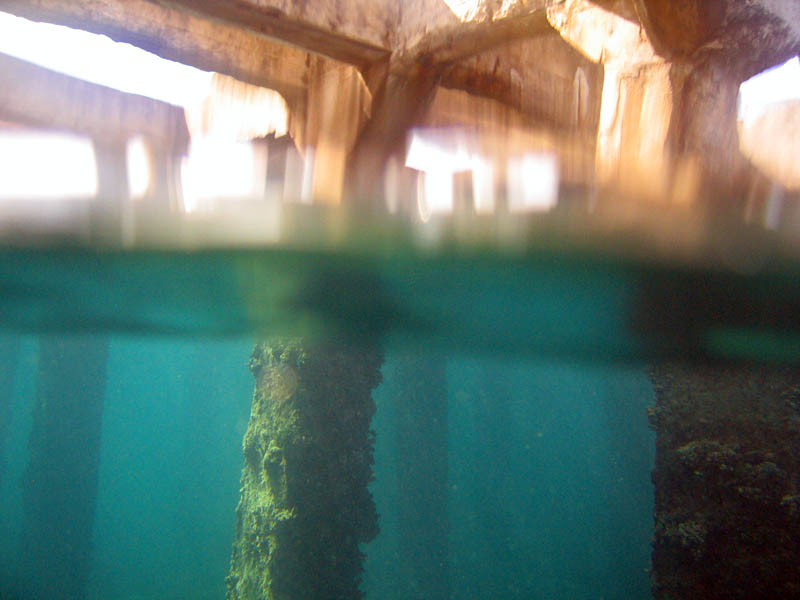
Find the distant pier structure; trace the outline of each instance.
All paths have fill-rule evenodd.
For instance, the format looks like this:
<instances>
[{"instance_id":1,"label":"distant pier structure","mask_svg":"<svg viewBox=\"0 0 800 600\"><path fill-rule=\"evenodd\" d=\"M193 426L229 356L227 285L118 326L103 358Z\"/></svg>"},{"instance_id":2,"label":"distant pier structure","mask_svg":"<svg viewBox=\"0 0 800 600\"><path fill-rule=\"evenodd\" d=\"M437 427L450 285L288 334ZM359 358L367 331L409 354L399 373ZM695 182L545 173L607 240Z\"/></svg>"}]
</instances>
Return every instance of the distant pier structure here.
<instances>
[{"instance_id":1,"label":"distant pier structure","mask_svg":"<svg viewBox=\"0 0 800 600\"><path fill-rule=\"evenodd\" d=\"M19 596L38 600L61 598L68 600L81 600L86 597L92 551L92 537L97 493L101 432L106 383L108 340L105 336L85 335L44 336L40 339L36 401L29 444L30 460L23 479L24 509L24 525L21 540L20 557L25 583Z\"/></svg>"},{"instance_id":2,"label":"distant pier structure","mask_svg":"<svg viewBox=\"0 0 800 600\"><path fill-rule=\"evenodd\" d=\"M23 480L24 502L24 523L19 556L26 582L19 591L21 598L79 600L86 597L91 560L108 347L108 335L82 332L78 323L75 329L40 336L36 402L29 445L31 457ZM86 242L123 246L130 227L130 197L127 166L127 144L132 138L143 137L151 160L151 184L142 201L152 211L168 212L175 209L179 182L176 169L188 146L188 133L182 109L155 100L116 91L61 74L0 54L0 72L14 84L0 86L0 129L21 134L43 132L67 132L88 138L93 148L97 175L96 192L93 197L68 198L55 217L44 215L47 222L63 221L55 227L79 233ZM3 373L3 408L0 412L0 441L3 437L8 399L8 373ZM12 366L14 348L3 338L3 350Z\"/></svg>"},{"instance_id":3,"label":"distant pier structure","mask_svg":"<svg viewBox=\"0 0 800 600\"><path fill-rule=\"evenodd\" d=\"M97 190L92 198L61 198L75 205L83 204L87 210L74 210L75 214L66 216L66 209L59 210L58 217L65 220L61 227L82 233L88 241L104 244L124 245L133 227L128 167L128 143L135 139L141 139L146 149L149 173L148 188L136 203L145 210L159 213L180 212L182 208L179 171L182 157L188 152L189 134L183 109L155 100L119 91L64 75L0 53L0 72L14 85L3 85L0 92L0 131L4 123L18 132L64 132L90 139L93 148L97 175Z\"/></svg>"}]
</instances>

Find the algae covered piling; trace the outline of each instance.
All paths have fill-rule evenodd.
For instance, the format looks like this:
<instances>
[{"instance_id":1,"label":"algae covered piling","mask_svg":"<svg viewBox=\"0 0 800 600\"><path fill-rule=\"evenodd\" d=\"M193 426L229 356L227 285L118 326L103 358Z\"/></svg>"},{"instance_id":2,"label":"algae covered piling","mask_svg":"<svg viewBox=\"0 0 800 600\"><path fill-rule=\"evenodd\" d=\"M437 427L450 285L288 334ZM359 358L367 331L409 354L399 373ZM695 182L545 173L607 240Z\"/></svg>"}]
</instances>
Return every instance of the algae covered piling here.
<instances>
[{"instance_id":1,"label":"algae covered piling","mask_svg":"<svg viewBox=\"0 0 800 600\"><path fill-rule=\"evenodd\" d=\"M256 383L250 420L243 444L244 460L231 569L228 580L228 600L351 599L361 598L360 585L364 559L359 545L376 537L378 530L377 513L368 486L372 478L374 438L369 426L376 407L370 394L381 380L382 355L373 348L330 342L310 342L295 340L274 340L256 345L249 364Z\"/></svg>"},{"instance_id":2,"label":"algae covered piling","mask_svg":"<svg viewBox=\"0 0 800 600\"><path fill-rule=\"evenodd\" d=\"M656 393L656 405L649 416L657 434L656 457L653 478L655 489L655 527L653 539L653 592L655 599L690 598L717 599L795 598L800 596L800 576L796 565L800 551L800 415L798 403L800 376L796 368L759 366L715 367L672 365L652 368L651 375Z\"/></svg>"}]
</instances>

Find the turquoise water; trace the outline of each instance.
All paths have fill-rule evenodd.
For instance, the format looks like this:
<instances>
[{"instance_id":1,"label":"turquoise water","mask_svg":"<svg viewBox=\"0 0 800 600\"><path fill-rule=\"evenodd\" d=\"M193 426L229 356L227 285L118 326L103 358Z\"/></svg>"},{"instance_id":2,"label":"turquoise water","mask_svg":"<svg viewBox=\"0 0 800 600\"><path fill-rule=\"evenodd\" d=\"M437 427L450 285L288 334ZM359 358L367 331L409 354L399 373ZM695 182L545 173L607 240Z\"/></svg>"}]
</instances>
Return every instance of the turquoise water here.
<instances>
[{"instance_id":1,"label":"turquoise water","mask_svg":"<svg viewBox=\"0 0 800 600\"><path fill-rule=\"evenodd\" d=\"M640 370L549 361L459 358L447 362L448 419L448 562L439 575L448 577L450 598L580 598L649 598L649 566L653 495L649 477L654 447L653 434L648 430L645 408L652 401L649 381ZM403 501L398 486L397 434L392 427L403 407L391 402L396 385L389 360L384 371L388 378L378 392L376 481L373 489L381 518L382 533L368 549L365 588L370 598L422 598L425 582L415 582L415 561L405 553L407 529L403 529L392 507Z\"/></svg>"},{"instance_id":2,"label":"turquoise water","mask_svg":"<svg viewBox=\"0 0 800 600\"><path fill-rule=\"evenodd\" d=\"M221 337L253 335L341 336L417 348L421 345L457 353L531 355L606 362L644 362L657 359L796 361L800 353L800 330L795 319L800 309L800 268L794 259L768 261L752 273L717 264L678 264L604 252L597 248L547 248L508 254L495 251L448 249L425 253L408 246L394 252L360 248L273 248L244 250L200 250L99 251L88 249L0 249L0 290L3 300L0 327L19 332L129 332L134 334Z\"/></svg>"},{"instance_id":3,"label":"turquoise water","mask_svg":"<svg viewBox=\"0 0 800 600\"><path fill-rule=\"evenodd\" d=\"M264 335L337 336L378 341L384 350L383 383L377 390L375 477L372 487L382 531L367 547L363 591L371 599L448 597L454 599L650 598L650 538L653 526L653 436L645 412L655 399L644 368L653 360L676 359L709 362L742 359L796 363L798 356L797 303L799 283L794 262L766 261L757 271L644 259L638 254L602 253L583 246L503 251L442 246L435 251L377 245L370 249L289 247L197 251L173 250L7 249L0 251L4 381L0 523L3 597L22 598L38 575L18 550L25 530L25 481L37 388L50 371L40 363L43 345L81 333L106 349L96 497L85 598L114 600L224 598L242 466L242 442L254 386L247 362L254 343ZM407 403L408 356L441 373L444 402L429 419L426 406ZM444 470L423 469L433 454L444 456Z\"/></svg>"},{"instance_id":4,"label":"turquoise water","mask_svg":"<svg viewBox=\"0 0 800 600\"><path fill-rule=\"evenodd\" d=\"M645 407L652 401L649 383L641 370L539 360L495 360L437 355L431 360L445 360L447 377L449 491L447 504L450 598L649 598L649 542L652 525L652 490L648 480L654 442L646 424ZM252 380L246 366L253 341L249 339L211 340L115 335L110 339L89 598L223 598L229 563L241 465L241 440L249 414ZM374 424L377 439L374 494L381 520L381 534L368 546L364 589L368 598L415 598L413 574L402 579L406 531L398 531L396 469L410 457L398 452L395 441L399 398L393 397L395 357L390 354L384 366L385 383L374 393L379 407ZM15 547L22 526L21 481L27 456L25 447L35 386L37 339L24 335L13 386L11 425L2 490L2 561L6 581L37 576L19 567ZM485 378L499 384L496 389L480 384Z\"/></svg>"},{"instance_id":5,"label":"turquoise water","mask_svg":"<svg viewBox=\"0 0 800 600\"><path fill-rule=\"evenodd\" d=\"M253 384L245 363L252 344L248 341L198 341L158 337L112 336L109 340L107 381L103 416L97 503L93 539L93 554L88 598L202 598L223 597L233 531L233 512L238 499L241 437L248 417ZM11 430L5 458L7 467L2 481L3 565L5 582L36 577L19 564L17 545L23 522L22 490L33 402L35 398L38 339L24 335L12 400Z\"/></svg>"}]
</instances>

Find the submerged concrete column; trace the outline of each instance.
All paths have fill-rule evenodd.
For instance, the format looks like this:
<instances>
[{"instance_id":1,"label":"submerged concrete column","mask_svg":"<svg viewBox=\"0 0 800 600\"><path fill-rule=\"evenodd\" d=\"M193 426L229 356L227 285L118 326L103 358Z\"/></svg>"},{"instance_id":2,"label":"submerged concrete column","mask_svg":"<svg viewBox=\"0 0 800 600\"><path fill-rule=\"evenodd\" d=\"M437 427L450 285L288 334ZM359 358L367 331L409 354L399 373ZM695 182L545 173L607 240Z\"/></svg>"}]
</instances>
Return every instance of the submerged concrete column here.
<instances>
[{"instance_id":1,"label":"submerged concrete column","mask_svg":"<svg viewBox=\"0 0 800 600\"><path fill-rule=\"evenodd\" d=\"M725 367L660 366L650 371L656 394L656 404L649 417L656 432L656 460L652 477L655 488L655 529L653 537L653 591L655 599L721 599L800 598L800 462L800 370L759 366Z\"/></svg>"},{"instance_id":2,"label":"submerged concrete column","mask_svg":"<svg viewBox=\"0 0 800 600\"><path fill-rule=\"evenodd\" d=\"M85 598L91 556L91 543L96 501L102 419L105 391L108 342L105 337L76 335L67 337L44 337L40 339L36 403L29 443L30 457L23 484L24 494L24 526L21 545L21 558L26 589L20 591L20 598L75 600Z\"/></svg>"},{"instance_id":3,"label":"submerged concrete column","mask_svg":"<svg viewBox=\"0 0 800 600\"><path fill-rule=\"evenodd\" d=\"M0 339L0 484L1 486L6 466L5 451L11 418L14 381L19 360L20 346L20 336L10 334L1 334Z\"/></svg>"},{"instance_id":4,"label":"submerged concrete column","mask_svg":"<svg viewBox=\"0 0 800 600\"><path fill-rule=\"evenodd\" d=\"M322 600L349 600L361 598L360 585L364 558L358 546L373 539L378 531L377 513L368 486L372 478L374 439L369 425L376 409L370 393L381 381L382 354L373 348L339 343L274 340L256 345L249 364L256 382L250 422L243 441L244 465L227 596L229 600Z\"/></svg>"},{"instance_id":5,"label":"submerged concrete column","mask_svg":"<svg viewBox=\"0 0 800 600\"><path fill-rule=\"evenodd\" d=\"M396 369L397 386L395 440L395 450L399 459L397 467L398 503L397 508L401 555L396 568L404 570L400 579L406 584L399 595L410 600L447 600L450 591L449 570L448 457L447 381L444 360L438 356L403 356Z\"/></svg>"},{"instance_id":6,"label":"submerged concrete column","mask_svg":"<svg viewBox=\"0 0 800 600\"><path fill-rule=\"evenodd\" d=\"M474 501L481 515L474 525L475 531L484 544L480 554L485 562L485 578L502 584L503 588L484 587L484 595L491 595L504 588L506 598L515 598L519 574L515 564L514 541L515 532L510 503L507 498L508 490L513 488L513 451L515 424L511 408L514 401L513 376L510 366L497 361L486 362L477 368L477 379L470 401L475 420L474 443L481 450L476 457L479 462L475 468L476 489L480 495Z\"/></svg>"}]
</instances>

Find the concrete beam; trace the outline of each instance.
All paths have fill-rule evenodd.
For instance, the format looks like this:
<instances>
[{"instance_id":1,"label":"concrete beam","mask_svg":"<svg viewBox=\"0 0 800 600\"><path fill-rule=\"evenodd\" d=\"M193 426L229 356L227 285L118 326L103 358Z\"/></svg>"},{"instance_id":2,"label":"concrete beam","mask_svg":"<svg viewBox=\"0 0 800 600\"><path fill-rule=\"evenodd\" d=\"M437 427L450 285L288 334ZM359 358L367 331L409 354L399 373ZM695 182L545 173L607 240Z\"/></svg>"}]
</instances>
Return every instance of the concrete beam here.
<instances>
[{"instance_id":1,"label":"concrete beam","mask_svg":"<svg viewBox=\"0 0 800 600\"><path fill-rule=\"evenodd\" d=\"M512 42L554 32L548 20L547 11L548 7L561 3L548 0L536 0L515 3L514 8L501 15L495 15L482 19L456 23L433 29L407 50L401 51L415 60L442 66L446 66Z\"/></svg>"},{"instance_id":2,"label":"concrete beam","mask_svg":"<svg viewBox=\"0 0 800 600\"><path fill-rule=\"evenodd\" d=\"M198 17L235 25L247 30L320 55L364 69L373 63L389 56L389 36L391 17L390 4L379 0L367 2L317 2L311 3L288 0L241 0L233 2L226 0L157 0L158 4L190 12Z\"/></svg>"},{"instance_id":3,"label":"concrete beam","mask_svg":"<svg viewBox=\"0 0 800 600\"><path fill-rule=\"evenodd\" d=\"M465 91L477 96L493 99L518 110L536 122L546 125L550 128L568 131L578 130L587 134L596 134L603 81L603 70L601 66L590 61L574 49L554 32L505 45L457 63L447 70L440 81L443 87ZM536 60L542 56L548 56L548 61Z\"/></svg>"},{"instance_id":4,"label":"concrete beam","mask_svg":"<svg viewBox=\"0 0 800 600\"><path fill-rule=\"evenodd\" d=\"M516 19L524 22L527 15L537 12L540 8L561 3L565 0L480 0L404 0L400 8L398 31L394 45L395 49L410 48L420 43L422 39L439 31L468 27L480 27L497 23L508 23Z\"/></svg>"},{"instance_id":5,"label":"concrete beam","mask_svg":"<svg viewBox=\"0 0 800 600\"><path fill-rule=\"evenodd\" d=\"M501 11L492 12L483 6L488 0L480 0L481 7L463 21L442 7L421 31L418 19L409 24L408 7L402 11L391 1L307 3L294 0L239 0L235 2L219 0L86 0L79 2L64 0L0 0L0 9L26 18L69 26L107 35L116 41L127 42L169 59L233 76L240 80L277 90L290 102L305 89L305 79L309 52L354 65L366 74L387 60L392 52L407 56L405 63L416 60L447 65L514 40L534 36L551 29L546 16L547 8L560 4L562 0L518 0L506 3ZM394 31L402 26L410 31Z\"/></svg>"},{"instance_id":6,"label":"concrete beam","mask_svg":"<svg viewBox=\"0 0 800 600\"><path fill-rule=\"evenodd\" d=\"M350 201L362 206L377 206L383 194L383 173L389 157L403 148L408 130L414 126L432 99L440 77L438 69L417 64L402 62L390 65L388 74L373 96L372 117L363 128L347 161L347 173L345 177L345 195Z\"/></svg>"},{"instance_id":7,"label":"concrete beam","mask_svg":"<svg viewBox=\"0 0 800 600\"><path fill-rule=\"evenodd\" d=\"M6 84L0 86L0 119L35 126L82 133L96 139L123 140L140 134L161 146L173 148L175 153L184 153L188 147L189 136L183 110L160 101L122 92L60 74L12 57L0 54L0 80Z\"/></svg>"},{"instance_id":8,"label":"concrete beam","mask_svg":"<svg viewBox=\"0 0 800 600\"><path fill-rule=\"evenodd\" d=\"M276 90L284 97L290 106L302 101L305 93L305 80L309 56L307 52L280 44L239 27L214 22L180 11L174 10L143 0L83 0L79 3L68 0L0 0L0 10L33 20L67 26L105 35L119 42L129 43L167 59L191 65L204 70L227 74L242 81Z\"/></svg>"},{"instance_id":9,"label":"concrete beam","mask_svg":"<svg viewBox=\"0 0 800 600\"><path fill-rule=\"evenodd\" d=\"M663 56L673 61L695 61L710 50L724 53L730 69L738 71L738 77L745 79L765 69L785 61L800 52L800 11L795 3L771 0L718 0L712 3L699 0L686 0L680 3L657 0L631 0L654 48Z\"/></svg>"},{"instance_id":10,"label":"concrete beam","mask_svg":"<svg viewBox=\"0 0 800 600\"><path fill-rule=\"evenodd\" d=\"M357 203L375 203L383 194L383 173L389 157L403 148L407 131L417 123L432 99L437 87L450 70L458 63L513 41L539 36L554 32L547 16L548 8L561 3L557 0L520 0L511 5L503 14L491 14L485 18L440 27L421 37L417 43L408 49L395 51L384 70L377 70L382 79L367 77L373 95L372 118L362 130L348 161L347 194ZM467 91L480 95L487 95L482 88L494 84L489 78Z\"/></svg>"},{"instance_id":11,"label":"concrete beam","mask_svg":"<svg viewBox=\"0 0 800 600\"><path fill-rule=\"evenodd\" d=\"M207 0L199 2L186 0L88 0L77 3L60 0L0 0L0 9L29 18L57 23L108 35L116 40L131 43L164 57L279 91L285 98L296 120L303 121L307 108L313 53L358 67L372 94L372 117L360 134L353 151L350 173L363 172L357 179L372 178L382 171L386 158L404 144L405 134L424 109L444 74L458 63L516 40L525 39L552 32L547 11L564 0L521 0L499 3L488 0L475 0L466 13L453 9L452 2L434 11L436 17L422 29L409 6L399 6L388 0L348 3L329 2L309 3L292 0ZM492 80L461 78L477 87L466 91L491 96Z\"/></svg>"}]
</instances>

